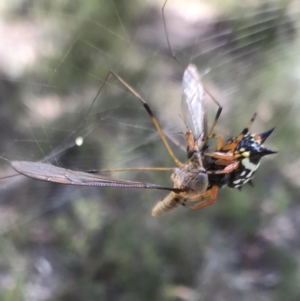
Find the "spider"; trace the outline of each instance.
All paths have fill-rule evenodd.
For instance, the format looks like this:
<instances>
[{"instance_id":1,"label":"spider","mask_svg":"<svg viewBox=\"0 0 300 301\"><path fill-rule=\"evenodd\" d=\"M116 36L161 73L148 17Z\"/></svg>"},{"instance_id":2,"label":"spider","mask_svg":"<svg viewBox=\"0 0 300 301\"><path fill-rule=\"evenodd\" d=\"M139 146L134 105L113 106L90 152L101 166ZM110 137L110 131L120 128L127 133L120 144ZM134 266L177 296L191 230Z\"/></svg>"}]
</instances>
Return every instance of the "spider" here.
<instances>
[{"instance_id":1,"label":"spider","mask_svg":"<svg viewBox=\"0 0 300 301\"><path fill-rule=\"evenodd\" d=\"M242 185L248 183L253 186L252 179L256 170L259 166L261 158L266 155L277 153L262 145L272 132L273 132L274 128L271 129L258 135L249 133L249 130L256 117L256 113L255 113L248 124L238 136L230 139L225 144L223 137L218 134L212 134L205 139L215 138L217 141L216 151L209 153L203 153L203 160L208 176L208 184L207 191L201 195L200 199L204 199L203 201L193 205L191 205L189 200L187 199L181 204L193 210L198 210L213 204L217 198L218 189L227 186L231 188L237 188L241 189ZM193 156L193 151L188 146L187 153L189 159ZM205 141L203 149L209 148ZM205 199L208 195L209 197Z\"/></svg>"},{"instance_id":2,"label":"spider","mask_svg":"<svg viewBox=\"0 0 300 301\"><path fill-rule=\"evenodd\" d=\"M275 129L273 128L258 135L249 133L249 125L248 125L239 136L228 140L226 144L217 146L216 151L212 154L205 154L212 159L208 165L208 169L217 170L222 166L227 166L226 168L231 170L231 172L224 175L211 175L209 179L210 183L219 187L227 186L231 188L241 188L244 184L248 183L252 186L254 186L252 180L255 172L259 166L261 158L267 155L274 154L277 152L263 146L263 144L273 131ZM253 122L256 115L254 115L249 124ZM219 140L220 144L222 143L222 139Z\"/></svg>"}]
</instances>

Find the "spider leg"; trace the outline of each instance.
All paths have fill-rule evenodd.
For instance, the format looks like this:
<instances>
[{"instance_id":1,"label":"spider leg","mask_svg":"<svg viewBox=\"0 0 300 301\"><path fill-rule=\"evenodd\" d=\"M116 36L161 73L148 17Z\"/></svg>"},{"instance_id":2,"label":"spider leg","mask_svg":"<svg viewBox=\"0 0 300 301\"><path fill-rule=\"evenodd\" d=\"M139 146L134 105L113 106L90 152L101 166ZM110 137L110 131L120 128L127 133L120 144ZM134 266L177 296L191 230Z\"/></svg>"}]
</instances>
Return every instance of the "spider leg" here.
<instances>
[{"instance_id":1,"label":"spider leg","mask_svg":"<svg viewBox=\"0 0 300 301\"><path fill-rule=\"evenodd\" d=\"M243 138L249 131L249 130L255 119L257 115L257 113L254 113L254 114L250 120L248 124L239 135L235 138L233 142L222 147L221 151L231 151L235 150L237 146Z\"/></svg>"},{"instance_id":2,"label":"spider leg","mask_svg":"<svg viewBox=\"0 0 300 301\"><path fill-rule=\"evenodd\" d=\"M221 135L217 134L212 134L207 137L207 139L209 139L213 138L217 139L217 142L216 151L220 151L222 148L224 144L224 139Z\"/></svg>"},{"instance_id":3,"label":"spider leg","mask_svg":"<svg viewBox=\"0 0 300 301\"><path fill-rule=\"evenodd\" d=\"M106 80L107 81L110 74L116 78L125 88L141 102L156 128L167 150L174 161L179 167L182 167L183 165L175 155L172 150L160 125L147 102L143 99L141 95L138 93L124 80L121 77L111 70L110 70Z\"/></svg>"},{"instance_id":4,"label":"spider leg","mask_svg":"<svg viewBox=\"0 0 300 301\"><path fill-rule=\"evenodd\" d=\"M225 167L223 170L210 171L206 171L207 174L227 174L232 172L238 168L240 164L240 162L239 161L235 161Z\"/></svg>"},{"instance_id":5,"label":"spider leg","mask_svg":"<svg viewBox=\"0 0 300 301\"><path fill-rule=\"evenodd\" d=\"M198 210L203 208L204 207L211 205L215 202L217 197L218 187L216 186L212 186L212 188L208 190L204 193L200 195L200 196L196 198L191 200L192 201L202 201L200 200L207 198L205 197L209 197L209 199L201 202L195 205L191 205L185 204L186 207L193 210Z\"/></svg>"},{"instance_id":6,"label":"spider leg","mask_svg":"<svg viewBox=\"0 0 300 301\"><path fill-rule=\"evenodd\" d=\"M236 160L239 157L234 154L234 153L227 151L229 152L224 153L220 152L206 153L203 154L206 156L211 157L217 160L219 160L218 159L227 161L231 162ZM224 165L223 163L222 165Z\"/></svg>"}]
</instances>

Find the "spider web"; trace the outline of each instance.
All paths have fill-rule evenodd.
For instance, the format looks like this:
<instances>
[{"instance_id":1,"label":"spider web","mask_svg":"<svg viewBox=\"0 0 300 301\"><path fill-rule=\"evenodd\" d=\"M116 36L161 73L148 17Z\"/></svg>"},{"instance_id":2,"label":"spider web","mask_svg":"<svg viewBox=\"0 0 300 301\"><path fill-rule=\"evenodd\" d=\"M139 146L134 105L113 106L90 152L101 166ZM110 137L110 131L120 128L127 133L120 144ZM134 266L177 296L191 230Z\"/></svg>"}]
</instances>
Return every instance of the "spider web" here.
<instances>
[{"instance_id":1,"label":"spider web","mask_svg":"<svg viewBox=\"0 0 300 301\"><path fill-rule=\"evenodd\" d=\"M144 108L116 79L110 78L91 109L93 101L109 70L114 70L147 100L168 136L172 136L182 146L182 137L177 133L186 129L180 116L181 79L185 66L192 62L200 69L206 87L224 108L217 129L221 134L233 136L240 132L254 112L259 112L253 129L255 133L276 126L276 130L267 143L271 148L281 150L276 159L271 158L258 170L257 187L253 190L237 195L237 191L222 191L219 199L232 200L233 208L247 211L254 202L267 216L269 211L277 213L271 200L284 207L283 199L293 199L298 195L286 192L299 185L298 168L299 138L298 112L299 46L299 4L295 1L252 1L242 4L237 1L207 3L199 1L169 1L165 9L168 36L174 53L183 66L178 65L171 57L164 31L161 12L162 1L131 1L130 5L109 1L23 1L1 4L0 48L1 90L1 156L8 160L44 161L76 170L84 170L112 167L155 166L174 166ZM92 241L93 237L102 237L105 250L99 254L109 257L119 248L144 240L145 233L158 242L159 247L150 250L164 249L159 243L171 239L175 226L181 244L193 249L193 243L185 240L186 234L197 229L201 234L208 226L219 228L209 220L210 215L198 217L177 213L163 221L153 221L149 213L154 201L162 197L164 193L125 190L81 188L44 183L17 176L1 180L1 231L3 266L3 290L13 292L17 300L63 300L58 291L69 293L68 285L60 282L66 276L74 286L83 279L69 273L73 267L62 258L77 254L87 259L97 249ZM192 268L195 261L183 261L194 273L193 277L186 271L181 279L178 273L167 279L166 283L182 283L199 275L218 274L219 270L209 265L216 259L222 262L227 253L218 256L217 251L209 256L205 253L207 265L196 271ZM168 173L120 173L115 176L171 186ZM199 287L212 301L215 296L206 281L198 281L191 293L196 299ZM203 233L203 238L196 238L196 250L204 251L202 245L215 246L219 241L209 240ZM214 214L222 220L236 215L223 204ZM2 160L0 177L15 174L6 160ZM120 280L108 280L99 275L105 286L126 285ZM119 298L123 293L107 289L108 299ZM184 162L186 154L171 142L177 156ZM213 103L209 102L209 121L217 109ZM141 286L136 286L140 299L147 290ZM105 235L115 236L119 244L105 240ZM168 293L178 297L180 289L175 286ZM229 285L221 276L219 281L228 287L237 280L233 277ZM156 298L162 283L153 284ZM69 253L56 242L69 244ZM92 291L90 296L97 299L102 294ZM159 259L162 266L167 262L162 254ZM200 257L193 251L189 254L195 260ZM231 275L225 264L222 273ZM81 287L80 299L88 289ZM88 276L98 278L97 270ZM132 276L131 280L136 284L138 277ZM122 243L122 235L129 237ZM286 190L277 190L281 184ZM13 283L15 288L11 289L8 283ZM84 143L78 146L81 137ZM170 228L161 233L163 227ZM221 234L216 229L216 237Z\"/></svg>"}]
</instances>

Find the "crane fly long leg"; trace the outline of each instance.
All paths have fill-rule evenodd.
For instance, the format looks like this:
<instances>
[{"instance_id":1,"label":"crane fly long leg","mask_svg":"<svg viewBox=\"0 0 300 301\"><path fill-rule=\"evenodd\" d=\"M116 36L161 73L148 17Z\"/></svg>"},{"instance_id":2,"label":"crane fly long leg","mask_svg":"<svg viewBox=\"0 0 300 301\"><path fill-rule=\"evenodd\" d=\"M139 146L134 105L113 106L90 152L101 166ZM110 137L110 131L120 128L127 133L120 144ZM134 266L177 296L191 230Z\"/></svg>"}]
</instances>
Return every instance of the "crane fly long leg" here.
<instances>
[{"instance_id":1,"label":"crane fly long leg","mask_svg":"<svg viewBox=\"0 0 300 301\"><path fill-rule=\"evenodd\" d=\"M203 149L204 145L205 145L208 138L212 133L214 129L221 114L223 108L220 104L207 89L206 90L204 86L200 81L200 84L203 88L206 93L213 101L218 107L218 109L213 122L210 128L206 137L204 137L203 141L199 149ZM166 0L163 5L162 8L162 14L164 29L165 34L167 42L168 48L172 58L180 65L184 68L182 63L178 60L172 49L168 33L165 15L165 8L168 1L169 0ZM193 74L190 75L194 76Z\"/></svg>"},{"instance_id":2,"label":"crane fly long leg","mask_svg":"<svg viewBox=\"0 0 300 301\"><path fill-rule=\"evenodd\" d=\"M216 125L221 114L223 108L222 107L219 103L207 90L204 86L203 87L205 91L210 97L218 106L219 107L216 114L213 122L208 132L206 137L204 139L200 148L200 149L204 149L203 148L206 142L212 134L213 131Z\"/></svg>"},{"instance_id":3,"label":"crane fly long leg","mask_svg":"<svg viewBox=\"0 0 300 301\"><path fill-rule=\"evenodd\" d=\"M183 165L175 155L173 152L159 123L152 111L150 107L144 99L126 82L119 76L117 74L110 70L109 73L113 75L118 81L132 93L135 97L141 101L145 109L152 120L167 150L174 161L179 167L182 167Z\"/></svg>"},{"instance_id":4,"label":"crane fly long leg","mask_svg":"<svg viewBox=\"0 0 300 301\"><path fill-rule=\"evenodd\" d=\"M124 180L96 175L84 172L72 170L48 164L38 162L18 161L12 161L11 164L14 169L19 173L25 176L38 180L56 183L73 185L80 186L114 187L127 188L133 188L156 189L171 191L178 193L182 192L182 189L179 189L161 186L156 184L133 181Z\"/></svg>"},{"instance_id":5,"label":"crane fly long leg","mask_svg":"<svg viewBox=\"0 0 300 301\"><path fill-rule=\"evenodd\" d=\"M168 1L169 0L166 0L163 5L162 8L162 14L164 29L165 34L168 46L168 48L172 58L183 68L184 68L183 65L177 58L173 52L169 38L168 33L166 21L165 17L165 13L164 13L166 5Z\"/></svg>"},{"instance_id":6,"label":"crane fly long leg","mask_svg":"<svg viewBox=\"0 0 300 301\"><path fill-rule=\"evenodd\" d=\"M174 171L174 168L168 167L138 167L134 168L118 168L108 169L90 170L86 171L89 173L93 173L118 172L135 171Z\"/></svg>"}]
</instances>

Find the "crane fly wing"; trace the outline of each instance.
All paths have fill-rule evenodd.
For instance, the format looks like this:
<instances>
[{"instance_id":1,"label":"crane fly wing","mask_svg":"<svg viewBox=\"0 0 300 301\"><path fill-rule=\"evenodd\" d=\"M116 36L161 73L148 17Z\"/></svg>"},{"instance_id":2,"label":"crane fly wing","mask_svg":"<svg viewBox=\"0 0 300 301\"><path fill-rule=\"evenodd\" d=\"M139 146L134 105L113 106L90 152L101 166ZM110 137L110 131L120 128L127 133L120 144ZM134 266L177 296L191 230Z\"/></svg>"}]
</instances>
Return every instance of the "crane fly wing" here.
<instances>
[{"instance_id":1,"label":"crane fly wing","mask_svg":"<svg viewBox=\"0 0 300 301\"><path fill-rule=\"evenodd\" d=\"M149 183L140 182L124 180L114 178L106 177L99 175L91 174L86 172L76 171L48 164L38 162L20 161L12 161L11 164L14 169L19 173L25 176L35 179L49 182L82 186L114 187L127 188L134 188L157 189L172 191L177 192L182 192L182 189L171 188Z\"/></svg>"},{"instance_id":2,"label":"crane fly wing","mask_svg":"<svg viewBox=\"0 0 300 301\"><path fill-rule=\"evenodd\" d=\"M204 89L201 83L201 79L199 73L195 65L190 64L185 70L183 77L182 85L183 89L183 93L181 107L183 117L188 126L192 133L195 141L199 141L197 145L200 145L202 140L207 134L207 128L206 105L206 94Z\"/></svg>"}]
</instances>

